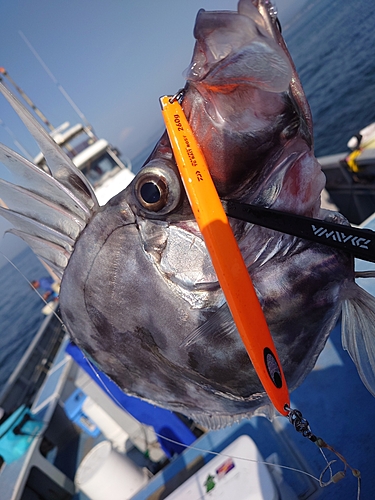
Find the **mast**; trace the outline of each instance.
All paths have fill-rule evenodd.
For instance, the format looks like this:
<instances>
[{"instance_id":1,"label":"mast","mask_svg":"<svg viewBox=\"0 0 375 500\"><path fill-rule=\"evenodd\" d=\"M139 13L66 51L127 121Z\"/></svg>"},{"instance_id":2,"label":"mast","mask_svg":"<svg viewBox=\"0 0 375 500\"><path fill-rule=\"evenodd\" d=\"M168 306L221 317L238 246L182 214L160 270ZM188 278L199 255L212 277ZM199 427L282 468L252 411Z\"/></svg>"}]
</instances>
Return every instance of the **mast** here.
<instances>
[{"instance_id":1,"label":"mast","mask_svg":"<svg viewBox=\"0 0 375 500\"><path fill-rule=\"evenodd\" d=\"M37 107L31 100L27 95L14 81L3 67L0 67L0 73L6 77L11 84L18 92L26 102L33 110L37 115L52 132L55 128L48 120L45 116Z\"/></svg>"}]
</instances>

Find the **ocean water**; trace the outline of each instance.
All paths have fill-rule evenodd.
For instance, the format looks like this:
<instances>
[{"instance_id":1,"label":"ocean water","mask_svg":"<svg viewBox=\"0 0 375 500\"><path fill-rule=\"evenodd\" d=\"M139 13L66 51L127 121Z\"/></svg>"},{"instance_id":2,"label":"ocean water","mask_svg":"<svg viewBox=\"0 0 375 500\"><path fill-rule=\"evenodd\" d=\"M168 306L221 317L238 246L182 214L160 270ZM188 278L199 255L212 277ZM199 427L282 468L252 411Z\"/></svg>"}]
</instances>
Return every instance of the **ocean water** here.
<instances>
[{"instance_id":1,"label":"ocean water","mask_svg":"<svg viewBox=\"0 0 375 500\"><path fill-rule=\"evenodd\" d=\"M375 120L374 98L375 94L375 59L373 51L375 44L375 5L373 0L358 0L347 2L340 0L310 0L283 32L285 38L298 72L312 111L314 126L315 152L317 157L347 151L346 142L362 128Z\"/></svg>"},{"instance_id":2,"label":"ocean water","mask_svg":"<svg viewBox=\"0 0 375 500\"><path fill-rule=\"evenodd\" d=\"M299 14L288 26L284 26L283 33L299 74L312 111L314 124L315 150L317 156L342 152L347 150L346 145L348 139L362 128L375 120L374 96L375 92L375 58L372 50L375 45L375 13L374 0L357 0L353 2L345 2L341 0L312 0L307 3ZM0 270L0 390L24 352L44 318L41 312L43 303L22 277L10 264L5 264ZM14 262L31 281L45 274L44 268L28 249L15 258ZM154 146L155 141L146 146L134 163L137 171Z\"/></svg>"},{"instance_id":3,"label":"ocean water","mask_svg":"<svg viewBox=\"0 0 375 500\"><path fill-rule=\"evenodd\" d=\"M30 286L20 273L9 263L3 265L4 259L0 254L0 279L0 391L24 353L45 317L41 311L44 305L41 299ZM41 277L47 274L45 269L28 247L11 260L15 265L30 281Z\"/></svg>"}]
</instances>

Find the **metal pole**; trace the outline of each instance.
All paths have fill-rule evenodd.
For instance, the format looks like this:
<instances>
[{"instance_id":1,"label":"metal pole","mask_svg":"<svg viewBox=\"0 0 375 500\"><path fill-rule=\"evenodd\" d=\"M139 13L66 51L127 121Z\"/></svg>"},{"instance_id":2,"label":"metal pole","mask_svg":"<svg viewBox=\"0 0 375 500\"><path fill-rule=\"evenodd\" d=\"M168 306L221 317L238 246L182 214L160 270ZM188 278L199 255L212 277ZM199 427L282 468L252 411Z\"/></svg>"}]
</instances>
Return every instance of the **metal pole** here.
<instances>
[{"instance_id":1,"label":"metal pole","mask_svg":"<svg viewBox=\"0 0 375 500\"><path fill-rule=\"evenodd\" d=\"M44 115L36 106L20 87L19 87L9 75L7 71L3 68L1 66L0 71L0 73L5 76L14 87L27 103L34 111L37 115L45 124L52 132L55 128L48 120Z\"/></svg>"}]
</instances>

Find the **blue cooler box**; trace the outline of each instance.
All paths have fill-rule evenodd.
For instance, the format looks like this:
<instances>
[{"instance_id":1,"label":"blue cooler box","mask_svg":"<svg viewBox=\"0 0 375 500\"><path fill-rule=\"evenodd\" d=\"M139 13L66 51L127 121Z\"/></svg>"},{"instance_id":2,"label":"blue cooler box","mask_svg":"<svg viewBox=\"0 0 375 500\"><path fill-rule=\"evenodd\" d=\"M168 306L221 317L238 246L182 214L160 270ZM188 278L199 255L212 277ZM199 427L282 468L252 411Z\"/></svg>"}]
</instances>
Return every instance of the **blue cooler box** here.
<instances>
[{"instance_id":1,"label":"blue cooler box","mask_svg":"<svg viewBox=\"0 0 375 500\"><path fill-rule=\"evenodd\" d=\"M64 408L67 415L70 420L77 425L88 434L93 437L97 437L100 433L100 429L96 425L82 410L82 406L87 396L81 389L77 388L65 402Z\"/></svg>"}]
</instances>

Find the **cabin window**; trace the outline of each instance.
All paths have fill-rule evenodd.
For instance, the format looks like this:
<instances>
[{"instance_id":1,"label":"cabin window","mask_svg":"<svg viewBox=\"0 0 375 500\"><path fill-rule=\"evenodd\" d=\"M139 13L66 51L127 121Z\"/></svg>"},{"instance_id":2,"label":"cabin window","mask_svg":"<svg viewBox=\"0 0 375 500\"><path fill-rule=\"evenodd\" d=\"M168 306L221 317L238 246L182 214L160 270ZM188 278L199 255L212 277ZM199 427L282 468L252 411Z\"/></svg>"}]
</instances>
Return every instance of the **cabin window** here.
<instances>
[{"instance_id":1,"label":"cabin window","mask_svg":"<svg viewBox=\"0 0 375 500\"><path fill-rule=\"evenodd\" d=\"M95 187L104 181L104 177L116 167L118 167L118 165L112 157L107 153L106 153L92 161L83 168L82 171L89 181Z\"/></svg>"}]
</instances>

